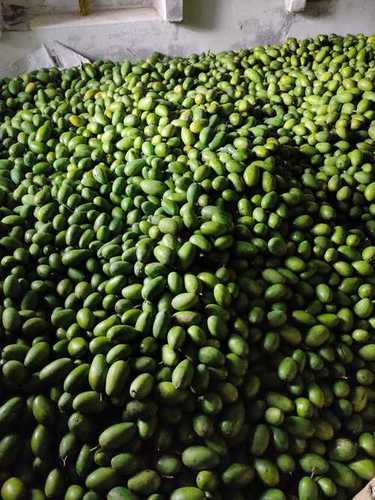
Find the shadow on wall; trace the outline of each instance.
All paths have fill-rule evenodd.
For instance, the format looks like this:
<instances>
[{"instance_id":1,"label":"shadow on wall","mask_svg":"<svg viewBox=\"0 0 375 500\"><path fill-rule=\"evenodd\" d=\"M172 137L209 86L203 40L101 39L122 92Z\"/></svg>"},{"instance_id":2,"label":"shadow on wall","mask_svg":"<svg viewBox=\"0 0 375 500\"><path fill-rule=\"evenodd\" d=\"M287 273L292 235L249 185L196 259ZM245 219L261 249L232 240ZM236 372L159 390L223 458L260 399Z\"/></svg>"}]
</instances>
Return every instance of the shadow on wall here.
<instances>
[{"instance_id":1,"label":"shadow on wall","mask_svg":"<svg viewBox=\"0 0 375 500\"><path fill-rule=\"evenodd\" d=\"M321 17L328 16L334 13L337 7L339 0L307 0L305 9L302 14L305 17L316 18Z\"/></svg>"},{"instance_id":2,"label":"shadow on wall","mask_svg":"<svg viewBox=\"0 0 375 500\"><path fill-rule=\"evenodd\" d=\"M216 26L217 16L219 5L218 7L219 0L189 0L184 2L184 20L183 22L184 26L194 29L195 28L201 30L213 30Z\"/></svg>"}]
</instances>

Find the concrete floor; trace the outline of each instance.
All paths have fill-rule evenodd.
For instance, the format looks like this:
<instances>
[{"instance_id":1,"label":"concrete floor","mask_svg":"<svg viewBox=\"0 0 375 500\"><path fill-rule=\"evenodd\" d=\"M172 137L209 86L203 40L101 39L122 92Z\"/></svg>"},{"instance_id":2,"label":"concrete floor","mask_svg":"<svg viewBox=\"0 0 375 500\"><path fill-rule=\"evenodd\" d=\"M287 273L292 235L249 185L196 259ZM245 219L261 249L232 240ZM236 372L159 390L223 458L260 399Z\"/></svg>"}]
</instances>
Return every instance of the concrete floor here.
<instances>
[{"instance_id":1,"label":"concrete floor","mask_svg":"<svg viewBox=\"0 0 375 500\"><path fill-rule=\"evenodd\" d=\"M183 55L210 50L219 51L279 42L290 36L303 38L322 33L361 33L371 34L375 32L375 0L307 0L307 9L301 14L288 14L284 7L284 0L184 0L184 22L177 24L169 23L157 20L144 22L95 26L87 26L79 30L75 27L47 28L18 32L4 32L0 42L0 65L5 65L25 55L43 42L57 40L91 58L133 59L146 56L155 50L172 55Z\"/></svg>"}]
</instances>

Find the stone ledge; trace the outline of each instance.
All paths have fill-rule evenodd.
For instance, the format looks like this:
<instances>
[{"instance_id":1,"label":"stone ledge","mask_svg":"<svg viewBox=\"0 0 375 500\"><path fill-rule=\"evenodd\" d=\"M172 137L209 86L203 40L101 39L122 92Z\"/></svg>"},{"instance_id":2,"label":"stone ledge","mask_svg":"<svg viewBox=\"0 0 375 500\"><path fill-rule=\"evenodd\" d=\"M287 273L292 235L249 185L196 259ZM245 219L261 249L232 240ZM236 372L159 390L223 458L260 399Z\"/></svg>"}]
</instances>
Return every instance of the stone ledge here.
<instances>
[{"instance_id":1,"label":"stone ledge","mask_svg":"<svg viewBox=\"0 0 375 500\"><path fill-rule=\"evenodd\" d=\"M49 29L80 28L95 26L99 26L111 24L122 24L135 22L139 22L160 20L160 15L155 8L133 8L108 10L95 13L83 17L73 13L42 15L31 17L29 24L31 30Z\"/></svg>"},{"instance_id":2,"label":"stone ledge","mask_svg":"<svg viewBox=\"0 0 375 500\"><path fill-rule=\"evenodd\" d=\"M3 23L3 31L35 31L49 29L63 29L70 28L75 29L113 25L124 24L136 22L158 21L177 22L182 21L183 17L183 0L139 0L135 6L134 2L127 6L124 4L114 9L109 8L95 11L87 16L79 16L76 11L64 11L56 12L52 5L47 3L45 9L40 12L33 11L31 7L25 6L18 10L13 6L9 4L7 14L3 20L1 16L1 0L0 1L0 37ZM50 10L47 9L48 5L51 6Z\"/></svg>"}]
</instances>

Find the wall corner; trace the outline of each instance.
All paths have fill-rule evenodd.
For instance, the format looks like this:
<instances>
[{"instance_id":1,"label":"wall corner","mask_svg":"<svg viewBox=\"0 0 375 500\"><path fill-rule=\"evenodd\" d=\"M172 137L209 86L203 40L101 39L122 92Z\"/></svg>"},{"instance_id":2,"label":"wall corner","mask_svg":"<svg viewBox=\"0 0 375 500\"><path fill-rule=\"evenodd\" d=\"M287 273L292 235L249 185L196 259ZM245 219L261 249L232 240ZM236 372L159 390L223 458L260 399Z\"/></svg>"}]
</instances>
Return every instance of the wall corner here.
<instances>
[{"instance_id":1,"label":"wall corner","mask_svg":"<svg viewBox=\"0 0 375 500\"><path fill-rule=\"evenodd\" d=\"M170 22L181 22L183 19L183 0L153 0L153 4L158 13L162 20Z\"/></svg>"},{"instance_id":2,"label":"wall corner","mask_svg":"<svg viewBox=\"0 0 375 500\"><path fill-rule=\"evenodd\" d=\"M293 13L301 12L305 10L306 4L306 0L284 0L285 2L285 7L288 12Z\"/></svg>"}]
</instances>

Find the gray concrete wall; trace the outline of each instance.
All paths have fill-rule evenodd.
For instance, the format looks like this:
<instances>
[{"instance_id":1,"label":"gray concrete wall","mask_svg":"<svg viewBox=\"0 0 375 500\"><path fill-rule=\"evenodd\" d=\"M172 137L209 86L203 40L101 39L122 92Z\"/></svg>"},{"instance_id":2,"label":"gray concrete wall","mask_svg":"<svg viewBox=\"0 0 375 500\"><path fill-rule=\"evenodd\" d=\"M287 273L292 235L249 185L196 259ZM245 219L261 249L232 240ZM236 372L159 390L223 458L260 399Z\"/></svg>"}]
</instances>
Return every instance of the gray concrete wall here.
<instances>
[{"instance_id":1,"label":"gray concrete wall","mask_svg":"<svg viewBox=\"0 0 375 500\"><path fill-rule=\"evenodd\" d=\"M375 0L307 0L307 8L303 13L289 14L285 11L284 0L184 0L184 21L178 25L160 21L94 26L78 30L72 26L53 30L45 28L34 31L14 32L5 32L0 40L0 64L6 64L36 48L43 42L57 40L92 58L108 57L116 60L128 57L133 59L146 56L156 50L173 55L183 55L210 50L219 51L279 42L289 36L298 37L307 37L322 33L363 33L370 34L375 32Z\"/></svg>"}]
</instances>

